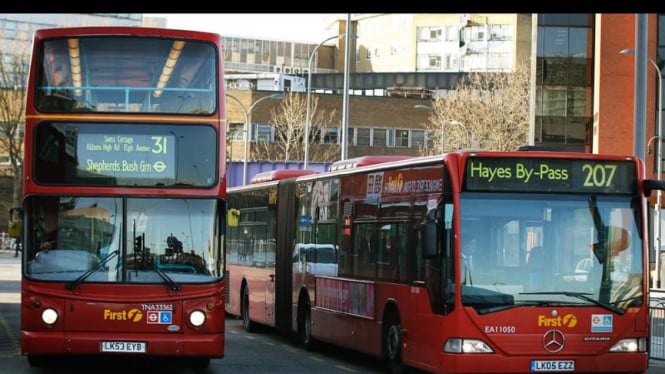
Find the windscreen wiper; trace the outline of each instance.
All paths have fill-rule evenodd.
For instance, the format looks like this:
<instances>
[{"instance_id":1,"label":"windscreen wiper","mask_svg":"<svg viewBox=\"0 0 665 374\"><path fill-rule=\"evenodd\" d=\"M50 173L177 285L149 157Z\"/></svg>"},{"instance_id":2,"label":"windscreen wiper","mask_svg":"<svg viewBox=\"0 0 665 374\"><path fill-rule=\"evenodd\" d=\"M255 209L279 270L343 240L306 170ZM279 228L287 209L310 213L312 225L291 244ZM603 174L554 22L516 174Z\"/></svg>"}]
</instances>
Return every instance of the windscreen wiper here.
<instances>
[{"instance_id":1,"label":"windscreen wiper","mask_svg":"<svg viewBox=\"0 0 665 374\"><path fill-rule=\"evenodd\" d=\"M179 291L183 288L178 284L165 272L160 268L158 264L153 261L153 268L160 276L171 289L171 290L175 291Z\"/></svg>"},{"instance_id":2,"label":"windscreen wiper","mask_svg":"<svg viewBox=\"0 0 665 374\"><path fill-rule=\"evenodd\" d=\"M619 308L614 305L602 302L589 296L594 294L590 293L577 292L563 291L554 291L550 292L520 292L519 295L563 295L578 298L592 303L603 308L621 315L625 314L625 310Z\"/></svg>"},{"instance_id":3,"label":"windscreen wiper","mask_svg":"<svg viewBox=\"0 0 665 374\"><path fill-rule=\"evenodd\" d=\"M95 266L84 273L72 282L66 284L65 287L68 290L72 290L76 288L86 279L92 274L100 269L113 257L119 254L119 250L115 250L107 255L106 257Z\"/></svg>"}]
</instances>

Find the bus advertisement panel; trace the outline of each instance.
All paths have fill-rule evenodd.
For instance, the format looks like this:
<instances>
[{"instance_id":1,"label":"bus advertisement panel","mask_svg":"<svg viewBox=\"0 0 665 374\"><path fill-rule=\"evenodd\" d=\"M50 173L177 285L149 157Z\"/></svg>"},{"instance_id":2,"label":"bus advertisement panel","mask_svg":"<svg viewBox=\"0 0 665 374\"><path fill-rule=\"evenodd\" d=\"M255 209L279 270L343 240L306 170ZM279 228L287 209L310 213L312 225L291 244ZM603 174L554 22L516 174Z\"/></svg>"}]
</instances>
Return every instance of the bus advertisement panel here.
<instances>
[{"instance_id":1,"label":"bus advertisement panel","mask_svg":"<svg viewBox=\"0 0 665 374\"><path fill-rule=\"evenodd\" d=\"M312 350L320 340L383 358L393 373L411 367L430 372L462 373L567 371L586 372L642 372L647 369L649 332L648 289L649 284L647 198L652 190L665 188L663 182L644 179L644 162L636 157L540 151L491 152L487 151L460 151L441 155L386 162L374 156L358 161L359 166L265 182L229 190L229 206L237 212L239 232L260 233L260 241L273 243L270 271L259 276L251 266L228 277L230 295L241 292L245 301L237 310L227 303L227 312L242 313L247 325L264 324L298 335L304 346ZM246 253L248 264L259 246L251 238ZM254 318L256 311L273 316L269 321ZM336 266L320 266L333 258ZM252 230L265 221L266 230Z\"/></svg>"},{"instance_id":2,"label":"bus advertisement panel","mask_svg":"<svg viewBox=\"0 0 665 374\"><path fill-rule=\"evenodd\" d=\"M32 365L45 365L50 357L68 355L117 355L168 356L186 359L198 366L207 366L211 358L224 358L224 236L226 215L224 90L220 35L208 33L135 27L83 27L38 30L35 35L27 97L23 197L21 336L21 350Z\"/></svg>"}]
</instances>

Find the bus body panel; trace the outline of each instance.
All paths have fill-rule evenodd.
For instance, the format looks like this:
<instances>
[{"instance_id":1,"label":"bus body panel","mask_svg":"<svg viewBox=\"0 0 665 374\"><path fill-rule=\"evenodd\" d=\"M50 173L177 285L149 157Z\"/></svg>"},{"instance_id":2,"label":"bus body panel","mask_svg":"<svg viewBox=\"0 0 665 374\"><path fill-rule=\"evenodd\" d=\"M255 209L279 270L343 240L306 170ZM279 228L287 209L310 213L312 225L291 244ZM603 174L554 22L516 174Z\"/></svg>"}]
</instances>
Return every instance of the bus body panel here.
<instances>
[{"instance_id":1,"label":"bus body panel","mask_svg":"<svg viewBox=\"0 0 665 374\"><path fill-rule=\"evenodd\" d=\"M22 304L21 308L22 354L50 354L72 352L99 354L101 341L147 341L151 342L148 354L202 356L223 357L223 345L213 344L221 339L225 330L224 320L218 317L223 314L223 291L218 283L196 288L194 292L164 297L164 285L126 286L122 287L96 284L84 284L80 286L84 289L79 296L73 297L71 292L52 284L49 293L43 286L31 286L27 281L22 288ZM45 326L40 320L40 312L47 306L53 307L62 318L55 325ZM189 313L194 310L205 311L208 323L201 327L194 327L187 321ZM123 302L110 302L111 298L119 301L118 294L128 295ZM161 342L154 344L151 338L162 335ZM55 331L60 331L53 337L49 336ZM164 351L157 347L171 347Z\"/></svg>"}]
</instances>

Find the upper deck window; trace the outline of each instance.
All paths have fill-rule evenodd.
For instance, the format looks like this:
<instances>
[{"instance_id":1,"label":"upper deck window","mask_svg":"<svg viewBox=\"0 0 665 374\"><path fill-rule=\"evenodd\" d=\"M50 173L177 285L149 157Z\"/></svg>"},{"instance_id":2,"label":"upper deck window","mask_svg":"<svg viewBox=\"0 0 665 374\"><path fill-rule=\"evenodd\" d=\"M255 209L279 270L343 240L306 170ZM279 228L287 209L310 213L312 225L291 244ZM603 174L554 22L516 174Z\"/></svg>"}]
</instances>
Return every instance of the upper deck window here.
<instances>
[{"instance_id":1,"label":"upper deck window","mask_svg":"<svg viewBox=\"0 0 665 374\"><path fill-rule=\"evenodd\" d=\"M47 40L37 49L35 107L40 112L95 112L160 113L210 115L216 112L217 70L217 59L214 45L202 42L159 38L142 38L122 36L87 37Z\"/></svg>"}]
</instances>

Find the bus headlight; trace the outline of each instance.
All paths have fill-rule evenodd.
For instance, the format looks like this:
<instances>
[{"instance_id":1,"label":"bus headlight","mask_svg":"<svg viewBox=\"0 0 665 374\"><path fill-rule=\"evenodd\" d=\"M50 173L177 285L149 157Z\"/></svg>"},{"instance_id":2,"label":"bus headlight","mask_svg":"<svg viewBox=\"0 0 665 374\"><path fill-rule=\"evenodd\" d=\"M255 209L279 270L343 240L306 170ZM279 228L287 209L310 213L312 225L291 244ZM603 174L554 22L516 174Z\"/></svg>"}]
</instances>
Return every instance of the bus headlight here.
<instances>
[{"instance_id":1,"label":"bus headlight","mask_svg":"<svg viewBox=\"0 0 665 374\"><path fill-rule=\"evenodd\" d=\"M42 311L41 316L42 321L47 325L51 325L55 324L58 319L58 314L56 310L52 308L47 308Z\"/></svg>"},{"instance_id":2,"label":"bus headlight","mask_svg":"<svg viewBox=\"0 0 665 374\"><path fill-rule=\"evenodd\" d=\"M443 348L444 352L451 353L492 353L494 352L491 347L481 340L475 339L451 338L446 341L446 342Z\"/></svg>"},{"instance_id":3,"label":"bus headlight","mask_svg":"<svg viewBox=\"0 0 665 374\"><path fill-rule=\"evenodd\" d=\"M189 320L190 324L196 327L198 327L204 324L206 319L205 313L200 310L195 310L191 312L189 316Z\"/></svg>"},{"instance_id":4,"label":"bus headlight","mask_svg":"<svg viewBox=\"0 0 665 374\"><path fill-rule=\"evenodd\" d=\"M609 351L612 352L646 352L646 338L627 338L621 340L612 346Z\"/></svg>"}]
</instances>

